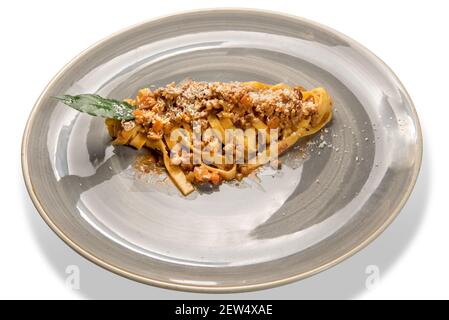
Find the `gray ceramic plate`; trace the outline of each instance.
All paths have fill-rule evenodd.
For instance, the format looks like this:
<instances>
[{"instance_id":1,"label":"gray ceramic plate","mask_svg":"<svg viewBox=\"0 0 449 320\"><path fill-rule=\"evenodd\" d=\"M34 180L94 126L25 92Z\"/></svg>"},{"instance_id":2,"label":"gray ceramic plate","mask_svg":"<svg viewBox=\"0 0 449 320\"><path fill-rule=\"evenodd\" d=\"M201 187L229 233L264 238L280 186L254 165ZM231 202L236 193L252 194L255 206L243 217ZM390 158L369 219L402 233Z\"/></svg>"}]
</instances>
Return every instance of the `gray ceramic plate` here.
<instances>
[{"instance_id":1,"label":"gray ceramic plate","mask_svg":"<svg viewBox=\"0 0 449 320\"><path fill-rule=\"evenodd\" d=\"M65 242L88 259L116 273L138 281L174 289L213 292L253 290L283 284L309 276L336 264L362 248L387 227L407 200L418 174L422 151L422 139L417 116L409 96L391 70L370 52L349 38L328 28L296 17L250 10L206 10L173 15L141 24L116 34L94 45L70 62L48 85L34 107L24 134L22 157L25 181L34 204L47 223ZM65 93L95 93L120 99L134 95L139 88L152 85L159 86L189 78L208 81L255 80L271 83L299 84L307 88L322 86L327 88L334 100L335 116L330 126L307 143L303 142L285 156L281 172L262 171L257 178L248 179L241 185L223 185L218 192L195 193L185 198L162 176L136 176L131 168L137 152L130 148L112 146L102 120L79 113L55 102L50 96Z\"/></svg>"}]
</instances>

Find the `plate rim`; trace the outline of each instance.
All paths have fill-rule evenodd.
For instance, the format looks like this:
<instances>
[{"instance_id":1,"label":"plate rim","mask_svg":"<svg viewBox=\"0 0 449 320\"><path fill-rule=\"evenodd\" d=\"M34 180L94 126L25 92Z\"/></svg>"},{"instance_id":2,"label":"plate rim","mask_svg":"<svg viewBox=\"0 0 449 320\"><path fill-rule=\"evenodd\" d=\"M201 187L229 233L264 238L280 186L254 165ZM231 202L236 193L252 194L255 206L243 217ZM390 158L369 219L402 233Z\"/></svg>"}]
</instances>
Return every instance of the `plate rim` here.
<instances>
[{"instance_id":1,"label":"plate rim","mask_svg":"<svg viewBox=\"0 0 449 320\"><path fill-rule=\"evenodd\" d=\"M22 172L27 191L35 207L42 218L54 233L71 248L83 257L99 266L120 276L142 283L166 289L202 293L233 293L259 290L271 288L287 284L307 278L330 268L352 256L364 248L378 237L396 218L408 200L414 188L422 165L423 153L423 136L420 121L414 104L409 94L401 81L391 68L379 57L357 41L342 33L332 28L317 22L295 15L277 11L251 8L224 7L178 11L143 21L121 29L101 39L82 51L61 68L45 87L35 103L27 120L22 139L21 150L21 160ZM292 276L270 281L247 285L222 285L210 286L183 284L167 281L163 281L140 275L119 267L100 258L86 248L81 247L69 237L54 223L41 204L38 198L31 180L28 160L27 147L29 143L30 129L38 110L42 103L43 98L51 88L69 68L97 47L119 35L149 23L161 21L171 17L199 13L218 12L227 13L257 13L261 15L282 17L295 20L336 35L363 51L365 55L370 56L382 66L386 68L399 85L410 103L411 113L416 123L417 144L418 148L415 157L416 162L413 168L412 179L397 206L391 212L388 218L364 240L342 255L328 262L309 270Z\"/></svg>"}]
</instances>

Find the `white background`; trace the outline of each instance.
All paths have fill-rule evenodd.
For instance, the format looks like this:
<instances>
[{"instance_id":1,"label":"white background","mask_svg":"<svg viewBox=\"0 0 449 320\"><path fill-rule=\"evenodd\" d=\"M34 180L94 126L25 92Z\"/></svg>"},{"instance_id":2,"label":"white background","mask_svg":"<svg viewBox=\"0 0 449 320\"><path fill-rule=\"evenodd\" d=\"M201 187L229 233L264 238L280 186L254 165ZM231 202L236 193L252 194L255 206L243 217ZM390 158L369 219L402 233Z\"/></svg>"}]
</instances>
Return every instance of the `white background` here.
<instances>
[{"instance_id":1,"label":"white background","mask_svg":"<svg viewBox=\"0 0 449 320\"><path fill-rule=\"evenodd\" d=\"M150 299L191 298L262 298L266 299L345 298L353 299L382 298L449 298L449 211L447 206L449 195L448 155L449 117L448 79L449 71L448 56L449 7L446 1L318 1L232 1L139 1L0 1L0 76L2 124L0 194L1 202L0 243L0 298L53 298L68 299L91 298L146 298ZM236 7L241 6L281 11L306 17L341 31L364 45L387 63L401 79L415 103L423 128L425 145L423 166L415 189L408 203L394 223L373 243L355 256L335 267L316 276L294 284L258 292L233 295L205 295L177 292L150 287L124 279L100 268L80 257L64 244L45 224L32 205L26 193L20 169L20 144L25 122L35 101L47 83L61 67L83 49L113 32L142 21L181 10L209 7ZM74 290L65 285L67 265L79 265L81 275L80 290ZM367 269L371 265L379 266L380 282L375 288L366 289Z\"/></svg>"}]
</instances>

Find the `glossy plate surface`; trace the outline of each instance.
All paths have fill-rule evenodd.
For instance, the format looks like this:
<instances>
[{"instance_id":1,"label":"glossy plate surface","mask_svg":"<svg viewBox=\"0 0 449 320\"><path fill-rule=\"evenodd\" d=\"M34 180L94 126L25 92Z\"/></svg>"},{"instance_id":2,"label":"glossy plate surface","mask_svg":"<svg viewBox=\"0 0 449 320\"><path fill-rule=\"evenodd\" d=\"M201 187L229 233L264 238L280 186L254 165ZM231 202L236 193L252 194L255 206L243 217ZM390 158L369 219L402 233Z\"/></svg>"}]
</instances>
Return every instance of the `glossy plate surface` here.
<instances>
[{"instance_id":1,"label":"glossy plate surface","mask_svg":"<svg viewBox=\"0 0 449 320\"><path fill-rule=\"evenodd\" d=\"M411 192L421 164L422 140L418 120L410 98L394 74L376 57L354 41L330 29L299 18L260 11L222 9L191 12L166 17L141 24L116 34L94 45L69 63L52 81L36 103L24 134L22 156L24 176L30 194L39 212L56 233L74 249L101 266L132 279L155 285L182 290L205 291L237 291L252 290L278 285L306 277L333 265L354 253L375 238L396 216ZM78 113L49 98L60 94L94 93L118 99L134 96L139 88L182 81L187 78L209 81L258 81L270 83L284 82L309 88L323 85L334 99L334 119L327 129L300 144L284 156L282 170L276 172L266 169L240 185L224 184L215 192L196 192L185 198L164 176L136 175L132 168L137 152L131 148L112 146L102 119Z\"/></svg>"}]
</instances>

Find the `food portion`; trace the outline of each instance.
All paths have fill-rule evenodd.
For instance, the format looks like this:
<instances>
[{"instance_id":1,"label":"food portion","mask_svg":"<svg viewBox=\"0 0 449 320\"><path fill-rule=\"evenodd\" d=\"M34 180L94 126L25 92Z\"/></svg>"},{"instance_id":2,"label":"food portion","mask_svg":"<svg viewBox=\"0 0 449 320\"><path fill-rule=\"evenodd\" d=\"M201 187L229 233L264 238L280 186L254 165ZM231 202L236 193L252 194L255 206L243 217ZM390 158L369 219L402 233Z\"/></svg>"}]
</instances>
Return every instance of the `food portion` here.
<instances>
[{"instance_id":1,"label":"food portion","mask_svg":"<svg viewBox=\"0 0 449 320\"><path fill-rule=\"evenodd\" d=\"M115 144L130 145L137 149L147 147L155 152L167 170L169 175L181 192L186 195L194 191L194 185L206 183L218 185L223 181L240 180L259 167L269 162L274 163L279 155L292 146L302 137L316 133L332 119L332 100L324 88L316 88L308 91L301 87L294 87L284 84L271 85L258 82L200 82L189 80L177 85L173 83L153 90L146 88L140 89L135 99L128 99L121 101L103 98L97 95L85 94L74 96L65 95L56 98L78 110L92 115L105 117L108 130Z\"/></svg>"}]
</instances>

